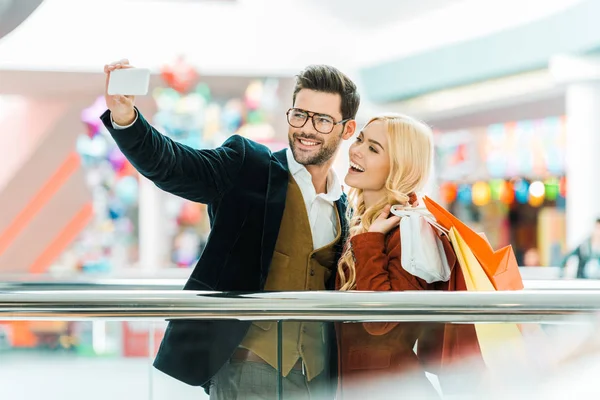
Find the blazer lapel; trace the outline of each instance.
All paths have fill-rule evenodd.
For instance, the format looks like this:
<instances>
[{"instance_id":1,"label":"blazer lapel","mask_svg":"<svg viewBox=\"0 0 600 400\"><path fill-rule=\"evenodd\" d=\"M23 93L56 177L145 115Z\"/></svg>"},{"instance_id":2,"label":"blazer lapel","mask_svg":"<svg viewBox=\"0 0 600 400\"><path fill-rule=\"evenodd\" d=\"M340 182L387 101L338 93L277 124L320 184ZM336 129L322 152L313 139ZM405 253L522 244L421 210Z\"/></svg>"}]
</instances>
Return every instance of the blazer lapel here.
<instances>
[{"instance_id":1,"label":"blazer lapel","mask_svg":"<svg viewBox=\"0 0 600 400\"><path fill-rule=\"evenodd\" d=\"M340 216L340 221L341 229L342 233L340 242L342 247L343 247L348 239L349 229L347 217L347 210L348 206L346 194L342 194L339 200L334 203L337 208L338 212Z\"/></svg>"},{"instance_id":2,"label":"blazer lapel","mask_svg":"<svg viewBox=\"0 0 600 400\"><path fill-rule=\"evenodd\" d=\"M334 273L326 284L326 289L331 290L335 290L336 286L337 266L345 248L346 244L348 240L349 228L346 214L347 210L347 197L344 193L341 198L335 202L335 207L336 207L340 217L340 224L341 234L339 242L335 244L334 248L335 258L335 264Z\"/></svg>"},{"instance_id":3,"label":"blazer lapel","mask_svg":"<svg viewBox=\"0 0 600 400\"><path fill-rule=\"evenodd\" d=\"M269 177L265 202L264 219L264 226L262 238L261 253L261 289L263 288L267 278L272 258L282 219L286 201L287 189L289 178L286 150L285 149L272 154L269 170Z\"/></svg>"}]
</instances>

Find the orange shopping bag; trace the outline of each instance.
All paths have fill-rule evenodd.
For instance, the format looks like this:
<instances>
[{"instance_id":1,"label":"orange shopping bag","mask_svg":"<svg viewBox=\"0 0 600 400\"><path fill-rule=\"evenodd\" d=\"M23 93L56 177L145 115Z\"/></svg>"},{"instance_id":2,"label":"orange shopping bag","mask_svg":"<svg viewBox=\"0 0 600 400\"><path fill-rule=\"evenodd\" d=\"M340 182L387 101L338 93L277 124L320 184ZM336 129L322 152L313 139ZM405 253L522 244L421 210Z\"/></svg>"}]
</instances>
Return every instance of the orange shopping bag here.
<instances>
[{"instance_id":1,"label":"orange shopping bag","mask_svg":"<svg viewBox=\"0 0 600 400\"><path fill-rule=\"evenodd\" d=\"M452 228L456 230L475 256L492 284L496 290L520 290L524 288L522 279L515 256L513 251L512 246L507 246L495 251L484 237L471 229L465 224L426 195L423 199L428 210L436 219L439 224L448 230Z\"/></svg>"}]
</instances>

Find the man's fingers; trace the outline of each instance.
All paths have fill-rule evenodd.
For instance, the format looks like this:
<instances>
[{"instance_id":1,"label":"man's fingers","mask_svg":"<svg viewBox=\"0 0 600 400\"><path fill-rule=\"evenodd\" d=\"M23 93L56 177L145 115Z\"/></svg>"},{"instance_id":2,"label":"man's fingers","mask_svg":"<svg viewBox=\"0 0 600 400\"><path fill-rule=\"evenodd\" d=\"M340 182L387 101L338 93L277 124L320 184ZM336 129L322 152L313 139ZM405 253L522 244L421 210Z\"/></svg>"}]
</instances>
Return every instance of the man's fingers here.
<instances>
[{"instance_id":1,"label":"man's fingers","mask_svg":"<svg viewBox=\"0 0 600 400\"><path fill-rule=\"evenodd\" d=\"M106 74L105 87L106 91L108 88L110 77L110 73L115 70L120 69L134 68L129 64L129 59L121 59L121 60L113 62L104 66L104 73ZM127 98L131 99L134 97L129 97Z\"/></svg>"},{"instance_id":2,"label":"man's fingers","mask_svg":"<svg viewBox=\"0 0 600 400\"><path fill-rule=\"evenodd\" d=\"M129 65L129 60L124 58L117 61L115 61L109 64L109 66L125 65Z\"/></svg>"},{"instance_id":3,"label":"man's fingers","mask_svg":"<svg viewBox=\"0 0 600 400\"><path fill-rule=\"evenodd\" d=\"M133 67L130 64L128 59L121 59L123 60L116 61L111 63L106 66L105 67L105 73L115 70L116 69L129 68Z\"/></svg>"}]
</instances>

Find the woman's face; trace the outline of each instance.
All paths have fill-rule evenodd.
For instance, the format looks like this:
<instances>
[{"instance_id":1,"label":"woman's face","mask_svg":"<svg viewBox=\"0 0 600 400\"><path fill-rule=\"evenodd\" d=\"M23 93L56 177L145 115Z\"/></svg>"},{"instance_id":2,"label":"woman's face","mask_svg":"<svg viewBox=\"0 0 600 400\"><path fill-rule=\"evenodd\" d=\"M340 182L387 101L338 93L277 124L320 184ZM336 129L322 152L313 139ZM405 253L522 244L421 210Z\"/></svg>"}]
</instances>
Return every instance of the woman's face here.
<instances>
[{"instance_id":1,"label":"woman's face","mask_svg":"<svg viewBox=\"0 0 600 400\"><path fill-rule=\"evenodd\" d=\"M390 163L388 139L384 121L376 120L366 126L359 134L356 140L351 146L349 151L350 165L348 172L345 178L345 183L352 187L366 191L379 191L384 189L385 184L390 172Z\"/></svg>"}]
</instances>

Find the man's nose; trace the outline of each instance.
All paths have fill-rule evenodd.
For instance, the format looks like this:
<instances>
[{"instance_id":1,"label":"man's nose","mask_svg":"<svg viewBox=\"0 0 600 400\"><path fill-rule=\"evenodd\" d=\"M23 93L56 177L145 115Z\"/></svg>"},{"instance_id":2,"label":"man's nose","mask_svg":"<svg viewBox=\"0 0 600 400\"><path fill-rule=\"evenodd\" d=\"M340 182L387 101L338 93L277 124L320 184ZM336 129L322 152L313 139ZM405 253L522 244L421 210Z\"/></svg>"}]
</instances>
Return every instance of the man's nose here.
<instances>
[{"instance_id":1,"label":"man's nose","mask_svg":"<svg viewBox=\"0 0 600 400\"><path fill-rule=\"evenodd\" d=\"M307 133L316 134L318 133L315 128L314 126L314 122L312 118L313 117L309 117L306 123L302 129L302 131L304 131Z\"/></svg>"}]
</instances>

